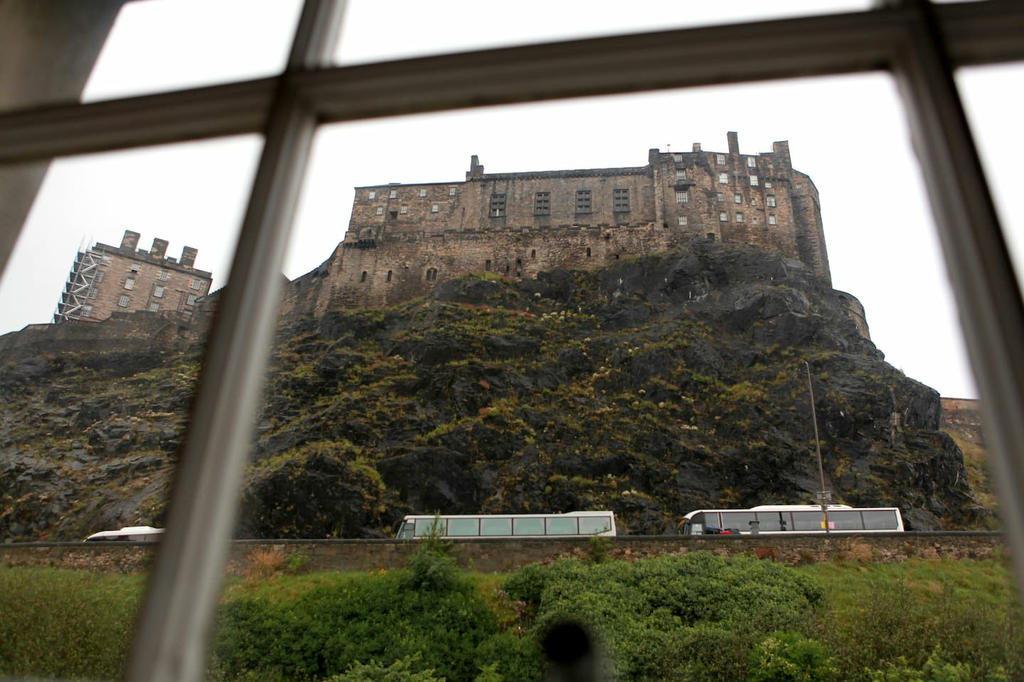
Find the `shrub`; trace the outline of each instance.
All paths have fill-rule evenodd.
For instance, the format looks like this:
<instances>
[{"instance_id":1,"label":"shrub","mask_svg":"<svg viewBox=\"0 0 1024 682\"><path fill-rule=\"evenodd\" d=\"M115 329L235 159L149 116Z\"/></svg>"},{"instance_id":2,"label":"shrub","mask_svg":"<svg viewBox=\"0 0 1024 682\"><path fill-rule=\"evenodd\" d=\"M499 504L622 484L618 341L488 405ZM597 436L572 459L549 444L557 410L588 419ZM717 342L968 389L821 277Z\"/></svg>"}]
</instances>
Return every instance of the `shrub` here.
<instances>
[{"instance_id":1,"label":"shrub","mask_svg":"<svg viewBox=\"0 0 1024 682\"><path fill-rule=\"evenodd\" d=\"M839 673L821 642L806 637L798 633L778 633L765 639L751 652L749 682L825 682L839 679Z\"/></svg>"},{"instance_id":2,"label":"shrub","mask_svg":"<svg viewBox=\"0 0 1024 682\"><path fill-rule=\"evenodd\" d=\"M387 666L377 661L372 661L368 664L356 663L344 673L328 678L328 682L444 682L444 678L436 677L433 670L417 670L415 665L419 660L419 655L399 659Z\"/></svg>"}]
</instances>

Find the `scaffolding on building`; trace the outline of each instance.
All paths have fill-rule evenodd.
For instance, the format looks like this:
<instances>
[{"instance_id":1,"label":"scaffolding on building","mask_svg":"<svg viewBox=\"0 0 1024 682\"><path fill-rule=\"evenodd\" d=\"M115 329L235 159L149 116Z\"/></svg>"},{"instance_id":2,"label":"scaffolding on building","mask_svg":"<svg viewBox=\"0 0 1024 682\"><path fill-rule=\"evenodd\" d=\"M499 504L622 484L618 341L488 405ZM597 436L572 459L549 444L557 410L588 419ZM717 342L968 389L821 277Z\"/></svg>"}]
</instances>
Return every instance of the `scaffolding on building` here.
<instances>
[{"instance_id":1,"label":"scaffolding on building","mask_svg":"<svg viewBox=\"0 0 1024 682\"><path fill-rule=\"evenodd\" d=\"M97 273L103 261L103 256L91 248L78 253L54 315L54 322L58 323L71 320L78 320L87 316L91 310L88 300L96 296Z\"/></svg>"}]
</instances>

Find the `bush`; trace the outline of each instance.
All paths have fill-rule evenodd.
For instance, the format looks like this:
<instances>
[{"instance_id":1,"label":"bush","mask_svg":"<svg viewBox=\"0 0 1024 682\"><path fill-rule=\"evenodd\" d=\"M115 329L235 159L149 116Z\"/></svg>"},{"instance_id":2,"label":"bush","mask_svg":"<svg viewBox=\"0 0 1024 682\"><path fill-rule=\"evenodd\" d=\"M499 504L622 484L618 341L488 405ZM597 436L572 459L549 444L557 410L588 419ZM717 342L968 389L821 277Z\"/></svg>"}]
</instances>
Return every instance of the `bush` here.
<instances>
[{"instance_id":1,"label":"bush","mask_svg":"<svg viewBox=\"0 0 1024 682\"><path fill-rule=\"evenodd\" d=\"M839 673L821 642L806 637L798 633L781 633L770 636L757 645L750 657L750 667L749 682L826 682L839 679Z\"/></svg>"},{"instance_id":2,"label":"bush","mask_svg":"<svg viewBox=\"0 0 1024 682\"><path fill-rule=\"evenodd\" d=\"M327 682L444 682L444 678L435 677L433 670L417 670L415 666L419 660L419 655L400 659L387 666L376 661L366 664L357 662L343 674L331 676Z\"/></svg>"},{"instance_id":3,"label":"bush","mask_svg":"<svg viewBox=\"0 0 1024 682\"><path fill-rule=\"evenodd\" d=\"M663 557L628 563L617 561L590 563L566 560L544 567L530 565L502 585L511 598L528 602L536 608L536 618L532 626L535 635L554 622L567 619L580 621L598 637L598 646L604 650L622 679L659 678L688 679L743 679L752 647L767 631L786 630L810 634L813 630L812 612L821 599L821 589L791 568L752 559L715 557L708 553L695 553L680 557Z\"/></svg>"},{"instance_id":4,"label":"bush","mask_svg":"<svg viewBox=\"0 0 1024 682\"><path fill-rule=\"evenodd\" d=\"M457 570L451 558L425 545L409 562L409 568L380 575L356 576L332 585L317 587L289 601L274 603L265 596L236 598L223 607L214 646L216 668L229 678L252 674L259 679L316 679L348 673L359 661L371 661L383 671L404 660L420 655L423 669L450 680L471 680L479 671L478 646L498 631L497 618L475 586Z\"/></svg>"},{"instance_id":5,"label":"bush","mask_svg":"<svg viewBox=\"0 0 1024 682\"><path fill-rule=\"evenodd\" d=\"M138 577L93 574L88 572L42 568L0 567L0 676L27 677L116 679L122 676L135 617L140 605L143 582Z\"/></svg>"}]
</instances>

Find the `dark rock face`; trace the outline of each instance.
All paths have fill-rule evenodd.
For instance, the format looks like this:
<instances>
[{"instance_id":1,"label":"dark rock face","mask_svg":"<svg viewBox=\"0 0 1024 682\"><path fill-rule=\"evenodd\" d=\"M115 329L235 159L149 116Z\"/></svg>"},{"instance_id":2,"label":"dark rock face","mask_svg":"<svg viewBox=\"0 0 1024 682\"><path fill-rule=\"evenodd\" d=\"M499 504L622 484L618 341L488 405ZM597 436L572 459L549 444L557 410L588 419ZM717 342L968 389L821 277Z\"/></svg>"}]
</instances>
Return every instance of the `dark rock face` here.
<instances>
[{"instance_id":1,"label":"dark rock face","mask_svg":"<svg viewBox=\"0 0 1024 682\"><path fill-rule=\"evenodd\" d=\"M937 393L888 366L872 343L859 335L838 294L823 286L800 264L775 253L697 241L686 251L615 264L592 272L551 272L517 284L490 275L443 283L427 298L385 310L343 311L286 322L279 331L237 532L246 537L388 537L404 513L505 513L613 509L624 533L672 533L681 516L694 508L811 502L819 486L807 387L808 367L813 379L827 485L839 503L900 506L910 528L975 527L989 514L971 497L959 448L939 429L940 405ZM197 370L196 355L176 351L28 354L0 362L0 537L10 540L81 537L97 529L144 523L158 525Z\"/></svg>"}]
</instances>

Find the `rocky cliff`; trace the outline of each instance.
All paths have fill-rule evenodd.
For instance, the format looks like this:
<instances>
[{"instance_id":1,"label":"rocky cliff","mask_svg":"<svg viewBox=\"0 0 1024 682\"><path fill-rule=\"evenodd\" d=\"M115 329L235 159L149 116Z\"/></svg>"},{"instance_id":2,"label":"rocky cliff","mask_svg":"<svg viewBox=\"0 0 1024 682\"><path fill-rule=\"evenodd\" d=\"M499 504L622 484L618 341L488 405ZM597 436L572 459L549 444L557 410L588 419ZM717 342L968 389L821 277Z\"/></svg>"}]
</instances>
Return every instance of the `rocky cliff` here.
<instances>
[{"instance_id":1,"label":"rocky cliff","mask_svg":"<svg viewBox=\"0 0 1024 682\"><path fill-rule=\"evenodd\" d=\"M627 261L594 271L555 271L521 283L473 275L441 285L428 297L385 309L332 311L321 317L294 317L281 324L252 454L238 532L243 537L387 537L403 513L531 512L611 508L621 520L620 533L672 533L681 515L698 507L810 502L819 487L805 365L812 373L828 487L837 501L858 505L898 505L915 529L976 527L989 522L989 512L972 497L959 447L939 429L939 395L885 363L881 352L859 334L841 294L823 286L803 265L771 252L698 241L685 251ZM158 525L198 366L198 352L178 338L155 350L12 353L0 362L0 536L8 540L81 537L94 530L141 523Z\"/></svg>"}]
</instances>

